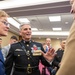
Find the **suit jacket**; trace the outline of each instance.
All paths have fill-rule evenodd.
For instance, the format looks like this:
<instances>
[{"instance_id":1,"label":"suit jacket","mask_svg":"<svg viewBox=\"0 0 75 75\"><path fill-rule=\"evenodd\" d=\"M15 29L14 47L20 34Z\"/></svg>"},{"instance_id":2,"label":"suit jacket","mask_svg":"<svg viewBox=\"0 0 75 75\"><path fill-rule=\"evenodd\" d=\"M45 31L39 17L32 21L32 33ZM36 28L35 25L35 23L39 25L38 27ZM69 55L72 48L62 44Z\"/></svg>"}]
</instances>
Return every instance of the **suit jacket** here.
<instances>
[{"instance_id":1,"label":"suit jacket","mask_svg":"<svg viewBox=\"0 0 75 75\"><path fill-rule=\"evenodd\" d=\"M5 72L5 68L3 56L1 50L0 51L0 75L6 75Z\"/></svg>"},{"instance_id":2,"label":"suit jacket","mask_svg":"<svg viewBox=\"0 0 75 75\"><path fill-rule=\"evenodd\" d=\"M64 51L65 50L59 49L55 52L57 53L53 61L53 67L57 67L59 70L59 64L61 61Z\"/></svg>"},{"instance_id":3,"label":"suit jacket","mask_svg":"<svg viewBox=\"0 0 75 75\"><path fill-rule=\"evenodd\" d=\"M62 61L60 68L58 71L56 75L75 75L75 21L74 21L72 26L70 30L70 33L68 37L66 42L66 46L65 50Z\"/></svg>"},{"instance_id":4,"label":"suit jacket","mask_svg":"<svg viewBox=\"0 0 75 75\"><path fill-rule=\"evenodd\" d=\"M21 41L15 44L11 45L9 52L7 56L5 64L6 70L6 74L9 75L10 75L11 69L13 65L13 61L15 65L14 66L14 67L19 69L22 68L27 68L29 64L31 67L34 67L39 65L39 62L41 59L42 63L43 64L46 66L50 66L50 64L42 57L44 56L33 56L33 53L34 51L33 50L35 45L39 51L40 50L44 51L43 46L42 48L42 44L36 42L30 41L30 43L24 43L24 40ZM13 75L27 75L25 71L23 72L24 71L20 72L16 70L18 69L14 69ZM38 71L37 71L36 70L35 74L30 74L33 75L41 75L36 73L38 73ZM27 53L27 55L23 49L24 46L25 48L25 49ZM30 58L31 55L32 58Z\"/></svg>"},{"instance_id":5,"label":"suit jacket","mask_svg":"<svg viewBox=\"0 0 75 75\"><path fill-rule=\"evenodd\" d=\"M10 48L10 44L2 48L2 52L4 59L5 60L6 60L6 56L7 56Z\"/></svg>"}]
</instances>

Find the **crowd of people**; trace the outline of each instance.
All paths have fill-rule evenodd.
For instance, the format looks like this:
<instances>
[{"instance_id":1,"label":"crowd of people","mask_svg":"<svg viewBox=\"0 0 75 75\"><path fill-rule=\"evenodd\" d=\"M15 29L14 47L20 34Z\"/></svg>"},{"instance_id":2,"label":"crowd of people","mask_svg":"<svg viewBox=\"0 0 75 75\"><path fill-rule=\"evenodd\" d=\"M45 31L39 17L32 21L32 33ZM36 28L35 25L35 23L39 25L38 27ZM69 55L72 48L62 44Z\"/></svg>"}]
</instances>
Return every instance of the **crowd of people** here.
<instances>
[{"instance_id":1,"label":"crowd of people","mask_svg":"<svg viewBox=\"0 0 75 75\"><path fill-rule=\"evenodd\" d=\"M51 44L51 39L49 38L46 39L46 44L45 42L44 46L40 43L36 42L31 39L32 37L32 33L30 23L25 23L21 25L20 26L20 35L22 38L22 40L18 42L16 39L17 42L15 43L10 43L10 45L7 51L7 55L4 49L6 49L6 47L2 48L0 47L0 75L10 75L12 70L12 74L13 75L41 75L38 67L39 65L40 60L42 64L47 67L47 68L50 72L50 75L52 74L53 75L75 75L75 70L74 72L75 66L75 62L74 64L75 60L74 61L75 57L75 49L74 51L75 47L74 45L75 43L75 20L74 22L70 29L70 33L66 41L67 42L63 41L61 43L61 48L59 48L55 53L55 51ZM8 32L10 24L8 23L7 18L10 16L7 13L1 10L0 11L0 37L3 36L7 36L8 34ZM70 2L72 6L71 13L75 14L75 0L70 0ZM37 50L34 49L34 46L38 47L37 48ZM12 67L13 68L13 72L12 69ZM66 46L65 44L66 42ZM35 52L35 56L34 54ZM63 59L62 57L63 55ZM5 62L4 60L5 58ZM44 75L44 73L42 74ZM74 17L75 19L75 16ZM1 46L1 43L0 45Z\"/></svg>"}]
</instances>

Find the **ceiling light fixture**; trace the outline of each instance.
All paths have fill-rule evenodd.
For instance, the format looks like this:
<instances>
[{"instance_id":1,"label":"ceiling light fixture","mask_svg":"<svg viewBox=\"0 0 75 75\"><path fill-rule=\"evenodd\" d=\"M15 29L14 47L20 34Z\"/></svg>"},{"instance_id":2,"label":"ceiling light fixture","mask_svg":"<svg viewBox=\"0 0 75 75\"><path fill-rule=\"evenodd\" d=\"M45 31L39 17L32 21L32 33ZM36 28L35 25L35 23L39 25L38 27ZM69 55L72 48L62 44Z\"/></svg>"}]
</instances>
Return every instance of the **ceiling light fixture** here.
<instances>
[{"instance_id":1,"label":"ceiling light fixture","mask_svg":"<svg viewBox=\"0 0 75 75\"><path fill-rule=\"evenodd\" d=\"M19 21L25 23L23 22L27 23L25 22L29 23L30 21L26 18L18 18Z\"/></svg>"},{"instance_id":2,"label":"ceiling light fixture","mask_svg":"<svg viewBox=\"0 0 75 75\"><path fill-rule=\"evenodd\" d=\"M37 31L39 29L35 28L31 28L32 31Z\"/></svg>"},{"instance_id":3,"label":"ceiling light fixture","mask_svg":"<svg viewBox=\"0 0 75 75\"><path fill-rule=\"evenodd\" d=\"M62 30L62 28L52 28L53 31L57 31Z\"/></svg>"},{"instance_id":4,"label":"ceiling light fixture","mask_svg":"<svg viewBox=\"0 0 75 75\"><path fill-rule=\"evenodd\" d=\"M68 36L69 34L69 32L32 32L32 35L47 35L60 36Z\"/></svg>"},{"instance_id":5,"label":"ceiling light fixture","mask_svg":"<svg viewBox=\"0 0 75 75\"><path fill-rule=\"evenodd\" d=\"M61 16L49 16L50 23L51 22L61 21Z\"/></svg>"},{"instance_id":6,"label":"ceiling light fixture","mask_svg":"<svg viewBox=\"0 0 75 75\"><path fill-rule=\"evenodd\" d=\"M5 1L1 1L0 4L0 9L2 9L13 8L18 7L29 6L33 5L31 6L36 5L49 3L61 2L66 1L68 0L7 0ZM17 4L17 2L18 2L18 3Z\"/></svg>"},{"instance_id":7,"label":"ceiling light fixture","mask_svg":"<svg viewBox=\"0 0 75 75\"><path fill-rule=\"evenodd\" d=\"M65 24L68 24L68 22L65 22Z\"/></svg>"},{"instance_id":8,"label":"ceiling light fixture","mask_svg":"<svg viewBox=\"0 0 75 75\"><path fill-rule=\"evenodd\" d=\"M44 29L39 29L41 31Z\"/></svg>"},{"instance_id":9,"label":"ceiling light fixture","mask_svg":"<svg viewBox=\"0 0 75 75\"><path fill-rule=\"evenodd\" d=\"M14 19L10 17L6 19L8 20L8 22L12 25L19 29L20 23L19 23Z\"/></svg>"}]
</instances>

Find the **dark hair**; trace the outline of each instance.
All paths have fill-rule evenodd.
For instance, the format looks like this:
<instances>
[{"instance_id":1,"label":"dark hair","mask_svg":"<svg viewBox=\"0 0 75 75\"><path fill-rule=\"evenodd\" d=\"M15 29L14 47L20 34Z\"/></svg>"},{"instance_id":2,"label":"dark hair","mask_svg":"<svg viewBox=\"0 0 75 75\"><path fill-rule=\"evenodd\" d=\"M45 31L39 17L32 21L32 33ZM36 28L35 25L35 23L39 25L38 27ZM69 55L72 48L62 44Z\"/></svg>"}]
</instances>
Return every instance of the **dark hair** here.
<instances>
[{"instance_id":1,"label":"dark hair","mask_svg":"<svg viewBox=\"0 0 75 75\"><path fill-rule=\"evenodd\" d=\"M13 39L18 40L16 36L11 36L11 38L9 39Z\"/></svg>"},{"instance_id":2,"label":"dark hair","mask_svg":"<svg viewBox=\"0 0 75 75\"><path fill-rule=\"evenodd\" d=\"M1 38L0 38L1 41L3 39Z\"/></svg>"}]
</instances>

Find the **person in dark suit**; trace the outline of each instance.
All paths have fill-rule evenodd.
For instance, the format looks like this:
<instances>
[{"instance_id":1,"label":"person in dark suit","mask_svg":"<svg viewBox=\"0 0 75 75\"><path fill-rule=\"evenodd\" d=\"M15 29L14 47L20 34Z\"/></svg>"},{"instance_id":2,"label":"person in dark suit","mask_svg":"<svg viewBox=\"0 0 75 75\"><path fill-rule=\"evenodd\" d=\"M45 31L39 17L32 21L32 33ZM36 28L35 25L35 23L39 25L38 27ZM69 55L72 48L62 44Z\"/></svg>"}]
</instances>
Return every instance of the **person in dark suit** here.
<instances>
[{"instance_id":1,"label":"person in dark suit","mask_svg":"<svg viewBox=\"0 0 75 75\"><path fill-rule=\"evenodd\" d=\"M4 11L0 10L0 37L3 36L7 36L9 27L9 23L7 21L8 14ZM0 75L7 75L5 73L5 69L3 56L0 48Z\"/></svg>"},{"instance_id":2,"label":"person in dark suit","mask_svg":"<svg viewBox=\"0 0 75 75\"><path fill-rule=\"evenodd\" d=\"M13 61L15 65L14 64L14 68L13 75L40 75L40 72L38 67L40 59L42 61L42 65L43 64L46 66L50 66L50 60L51 62L55 55L54 53L54 49L49 50L47 53L44 53L44 50L41 43L35 42L34 43L31 39L31 33L32 33L30 24L24 23L26 24L22 24L20 27L20 35L22 36L22 40L19 42L15 44L11 45L10 49L5 62L6 72L7 75L10 75L11 69L13 65ZM37 48L34 48L35 47Z\"/></svg>"},{"instance_id":3,"label":"person in dark suit","mask_svg":"<svg viewBox=\"0 0 75 75\"><path fill-rule=\"evenodd\" d=\"M60 47L56 52L56 57L55 55L53 63L55 67L57 67L58 70L61 64L61 61L64 53L66 41L64 41L66 40L62 41L60 45L61 45L61 49Z\"/></svg>"},{"instance_id":4,"label":"person in dark suit","mask_svg":"<svg viewBox=\"0 0 75 75\"><path fill-rule=\"evenodd\" d=\"M53 68L51 72L53 74L51 75L55 75L58 70L60 67L62 58L64 53L66 40L63 40L63 42L62 40L60 44L61 48L58 48L57 52L56 50L56 56L54 58L52 68Z\"/></svg>"}]
</instances>

